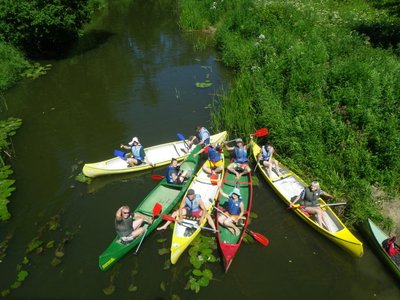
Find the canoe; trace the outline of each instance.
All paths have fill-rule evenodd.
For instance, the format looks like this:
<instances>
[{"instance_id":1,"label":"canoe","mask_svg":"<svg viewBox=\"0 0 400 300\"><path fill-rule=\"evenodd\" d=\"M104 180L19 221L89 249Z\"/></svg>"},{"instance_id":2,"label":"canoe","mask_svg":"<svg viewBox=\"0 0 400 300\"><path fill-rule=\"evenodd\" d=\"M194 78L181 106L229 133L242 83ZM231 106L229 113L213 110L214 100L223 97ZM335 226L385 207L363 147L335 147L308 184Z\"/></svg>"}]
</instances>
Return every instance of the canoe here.
<instances>
[{"instance_id":1,"label":"canoe","mask_svg":"<svg viewBox=\"0 0 400 300\"><path fill-rule=\"evenodd\" d=\"M160 216L162 214L168 214L183 196L194 178L199 159L199 156L193 158L193 154L200 149L200 145L197 145L194 150L186 159L181 166L181 170L189 170L190 172L189 179L182 185L171 184L167 183L165 178L153 189L137 207L134 211L134 213L139 213L151 217L153 209L156 203L162 204L162 209L159 215L153 219L152 224L145 223L145 236L149 235L160 223L162 220ZM99 257L99 266L101 270L106 270L112 266L116 262L120 259L132 249L139 244L143 236L143 234L136 238L131 242L127 244L121 243L119 236L116 236L109 246L107 248Z\"/></svg>"},{"instance_id":2,"label":"canoe","mask_svg":"<svg viewBox=\"0 0 400 300\"><path fill-rule=\"evenodd\" d=\"M183 141L179 141L172 142L149 147L144 149L147 160L154 165L145 162L139 166L129 167L126 161L120 157L114 157L110 159L98 162L84 164L82 171L85 176L90 177L95 177L105 175L128 173L140 171L170 164L171 158L175 158L179 161L187 157L194 147L194 144L188 152L187 145L188 140ZM215 142L226 136L227 132L225 131L211 136L211 142Z\"/></svg>"},{"instance_id":3,"label":"canoe","mask_svg":"<svg viewBox=\"0 0 400 300\"><path fill-rule=\"evenodd\" d=\"M385 265L391 270L398 280L400 280L400 253L392 257L388 255L388 254L383 247L381 243L390 237L376 225L372 220L368 219L361 228L363 232L366 236L371 245L376 251L379 256ZM396 247L400 250L399 244L396 244Z\"/></svg>"},{"instance_id":4,"label":"canoe","mask_svg":"<svg viewBox=\"0 0 400 300\"><path fill-rule=\"evenodd\" d=\"M206 225L207 221L205 217L199 227L196 220L185 219L181 224L175 222L174 230L173 230L171 246L171 254L170 259L172 264L176 263L181 255L185 250L201 231L201 227ZM211 214L219 191L218 185L213 185L208 174L204 172L201 167L189 187L189 189L194 189L196 194L200 194L208 213ZM222 171L218 176L218 180L222 180L224 171Z\"/></svg>"},{"instance_id":5,"label":"canoe","mask_svg":"<svg viewBox=\"0 0 400 300\"><path fill-rule=\"evenodd\" d=\"M299 208L293 209L298 216L313 228L343 249L347 252L356 257L361 257L363 254L363 245L350 231L342 222L340 219L329 206L322 206L326 203L320 198L319 201L324 211L324 215L328 222L321 227L314 216L309 216ZM279 176L273 171L270 178L265 168L261 166L257 158L258 154L261 149L256 143L253 143L253 155L257 163L257 167L266 181L287 205L289 206L293 199L298 196L307 184L293 172L279 162L280 171L281 175Z\"/></svg>"},{"instance_id":6,"label":"canoe","mask_svg":"<svg viewBox=\"0 0 400 300\"><path fill-rule=\"evenodd\" d=\"M218 243L223 257L225 272L227 272L241 244L247 228L252 204L252 177L250 173L244 175L243 174L236 185L236 181L235 175L227 171L223 183L222 190L229 195L235 186L239 188L246 213L243 215L248 217L244 220L243 225L237 227L241 230L239 235L235 236L226 227L219 225L216 217L216 226L219 231L217 235ZM220 209L224 210L228 201L228 199L219 194L218 200L216 206ZM221 213L216 213L217 217Z\"/></svg>"}]
</instances>

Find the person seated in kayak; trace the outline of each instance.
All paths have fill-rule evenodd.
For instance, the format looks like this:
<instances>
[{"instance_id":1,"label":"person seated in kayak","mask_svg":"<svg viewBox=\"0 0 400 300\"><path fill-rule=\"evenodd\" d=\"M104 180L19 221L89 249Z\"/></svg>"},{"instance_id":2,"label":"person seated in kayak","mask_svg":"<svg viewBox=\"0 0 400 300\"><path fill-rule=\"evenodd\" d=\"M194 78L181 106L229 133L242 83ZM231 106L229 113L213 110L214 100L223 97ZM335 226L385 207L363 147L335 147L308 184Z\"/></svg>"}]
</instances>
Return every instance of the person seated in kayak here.
<instances>
[{"instance_id":1,"label":"person seated in kayak","mask_svg":"<svg viewBox=\"0 0 400 300\"><path fill-rule=\"evenodd\" d=\"M203 163L203 168L202 166L203 171L209 174L217 173L221 173L224 167L223 162L222 152L223 150L221 146L216 144L217 143L213 143L211 144L206 146L198 151L198 152L193 154L193 158L200 154L204 153L208 155L208 159L204 165Z\"/></svg>"},{"instance_id":2,"label":"person seated in kayak","mask_svg":"<svg viewBox=\"0 0 400 300\"><path fill-rule=\"evenodd\" d=\"M195 130L195 134L191 139L188 145L190 150L190 148L197 140L200 145L205 146L209 144L210 144L210 134L208 130L205 127L201 126L196 126Z\"/></svg>"},{"instance_id":3,"label":"person seated in kayak","mask_svg":"<svg viewBox=\"0 0 400 300\"><path fill-rule=\"evenodd\" d=\"M275 149L272 145L270 141L268 140L265 145L263 145L258 156L258 159L261 166L264 167L268 168L268 172L267 173L269 177L270 177L272 173L272 168L274 164L275 166L275 171L278 176L281 176L281 173L279 171L279 164L277 160L273 158L273 154L275 153Z\"/></svg>"},{"instance_id":4,"label":"person seated in kayak","mask_svg":"<svg viewBox=\"0 0 400 300\"><path fill-rule=\"evenodd\" d=\"M242 138L238 138L234 141L236 142L236 146L229 146L225 144L226 149L229 151L234 151L234 158L232 163L228 165L227 169L236 175L236 179L238 179L243 175L248 173L251 172L248 159L248 154L247 152L253 140L253 136L251 134L250 138L250 142L246 145L244 145Z\"/></svg>"},{"instance_id":5,"label":"person seated in kayak","mask_svg":"<svg viewBox=\"0 0 400 300\"><path fill-rule=\"evenodd\" d=\"M137 237L144 233L144 229L142 226L145 221L150 224L153 222L151 217L146 218L146 216L139 214L135 214L133 218L129 207L130 206L124 205L117 210L115 218L115 225L116 231L122 242L126 243L133 241Z\"/></svg>"},{"instance_id":6,"label":"person seated in kayak","mask_svg":"<svg viewBox=\"0 0 400 300\"><path fill-rule=\"evenodd\" d=\"M241 196L240 189L235 187L229 195L222 191L221 184L219 184L219 194L228 199L225 215L221 214L218 217L218 223L226 227L230 232L236 236L240 234L240 230L237 226L242 219L243 215L245 211L243 202Z\"/></svg>"},{"instance_id":7,"label":"person seated in kayak","mask_svg":"<svg viewBox=\"0 0 400 300\"><path fill-rule=\"evenodd\" d=\"M132 141L128 143L130 145L129 146L121 144L119 148L129 149L131 152L129 156L127 158L128 167L131 167L140 165L145 161L149 164L153 166L153 164L148 161L145 154L144 150L137 137L133 137Z\"/></svg>"},{"instance_id":8,"label":"person seated in kayak","mask_svg":"<svg viewBox=\"0 0 400 300\"><path fill-rule=\"evenodd\" d=\"M323 222L327 223L325 216L321 208L319 203L319 199L321 196L333 199L333 196L327 193L320 189L320 185L318 181L313 181L310 186L306 187L302 190L301 194L296 197L290 204L291 209L297 201L301 199L301 205L304 205L304 211L305 211L313 215L317 215L317 220L319 225L323 228Z\"/></svg>"},{"instance_id":9,"label":"person seated in kayak","mask_svg":"<svg viewBox=\"0 0 400 300\"><path fill-rule=\"evenodd\" d=\"M171 164L167 167L166 174L166 179L168 183L175 184L183 184L188 177L189 175L189 171L187 170L184 171L180 170L180 166L183 162L179 164L178 165L178 161L174 158L171 159Z\"/></svg>"},{"instance_id":10,"label":"person seated in kayak","mask_svg":"<svg viewBox=\"0 0 400 300\"><path fill-rule=\"evenodd\" d=\"M198 224L201 225L204 218L207 218L207 220L212 229L216 232L215 224L212 218L206 209L203 200L201 199L201 195L195 193L194 189L189 189L185 197L181 201L179 209L173 212L171 216L177 219L177 223L181 223L184 217L188 216L192 216L198 218ZM165 224L157 228L157 230L165 230L172 221L167 221Z\"/></svg>"},{"instance_id":11,"label":"person seated in kayak","mask_svg":"<svg viewBox=\"0 0 400 300\"><path fill-rule=\"evenodd\" d=\"M389 238L384 240L382 243L382 245L385 250L389 255L390 256L395 256L399 253L399 249L397 248L395 244L396 238L395 236Z\"/></svg>"}]
</instances>

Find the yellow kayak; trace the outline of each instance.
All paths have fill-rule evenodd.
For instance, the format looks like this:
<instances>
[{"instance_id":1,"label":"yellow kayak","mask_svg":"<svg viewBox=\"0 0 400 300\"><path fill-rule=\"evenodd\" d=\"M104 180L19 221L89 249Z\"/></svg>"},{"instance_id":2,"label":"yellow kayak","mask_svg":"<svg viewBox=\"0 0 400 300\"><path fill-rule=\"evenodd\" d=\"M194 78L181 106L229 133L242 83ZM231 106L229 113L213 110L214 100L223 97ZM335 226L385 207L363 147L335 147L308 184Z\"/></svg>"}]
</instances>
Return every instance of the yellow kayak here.
<instances>
[{"instance_id":1,"label":"yellow kayak","mask_svg":"<svg viewBox=\"0 0 400 300\"><path fill-rule=\"evenodd\" d=\"M178 141L172 142L149 147L144 149L148 163L146 162L138 166L128 167L126 160L118 156L110 159L98 162L85 164L82 171L85 176L90 177L95 177L104 175L128 173L140 171L169 164L172 158L176 158L178 161L186 158L194 148L194 144L188 152L187 146L188 140L183 141L181 140ZM227 133L228 132L224 131L210 137L211 142L216 142L226 137Z\"/></svg>"},{"instance_id":2,"label":"yellow kayak","mask_svg":"<svg viewBox=\"0 0 400 300\"><path fill-rule=\"evenodd\" d=\"M294 208L295 213L302 218L305 222L349 253L356 257L361 257L363 254L363 245L350 231L342 222L330 207L320 198L319 200L321 207L324 211L326 223L321 227L313 216L309 216L299 208ZM260 146L254 143L253 144L253 155L257 163L257 167L261 172L264 178L267 182L275 191L285 203L289 206L293 198L301 193L304 188L308 185L294 173L279 162L279 172L282 174L278 175L273 167L273 172L268 176L266 169L261 166L257 157L261 150Z\"/></svg>"}]
</instances>

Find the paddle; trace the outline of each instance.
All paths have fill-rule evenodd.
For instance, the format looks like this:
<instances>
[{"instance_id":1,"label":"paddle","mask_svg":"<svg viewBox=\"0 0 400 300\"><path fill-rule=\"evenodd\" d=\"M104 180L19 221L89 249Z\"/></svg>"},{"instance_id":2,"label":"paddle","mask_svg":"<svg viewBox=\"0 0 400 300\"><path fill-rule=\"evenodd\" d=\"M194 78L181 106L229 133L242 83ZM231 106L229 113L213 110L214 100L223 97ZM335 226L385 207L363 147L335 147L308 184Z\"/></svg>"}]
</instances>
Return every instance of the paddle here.
<instances>
[{"instance_id":1,"label":"paddle","mask_svg":"<svg viewBox=\"0 0 400 300\"><path fill-rule=\"evenodd\" d=\"M183 219L182 224L183 226L191 228L196 228L196 229L200 227L201 229L208 230L215 232L219 232L214 230L213 228L203 226L201 227L198 225L193 224L188 222L184 220ZM177 222L177 219L169 215L163 214L162 213L161 218L164 220L172 222Z\"/></svg>"},{"instance_id":2,"label":"paddle","mask_svg":"<svg viewBox=\"0 0 400 300\"><path fill-rule=\"evenodd\" d=\"M257 130L251 135L258 137L262 137L268 135L269 133L267 128L262 128ZM230 140L224 143L226 143L227 144L236 140L237 138Z\"/></svg>"},{"instance_id":3,"label":"paddle","mask_svg":"<svg viewBox=\"0 0 400 300\"><path fill-rule=\"evenodd\" d=\"M262 235L263 234L257 233L255 232L246 228L245 230L252 235L252 237L264 246L268 246L269 242L269 239ZM231 218L230 217L217 207L213 206L214 210L215 209L226 217L229 218Z\"/></svg>"},{"instance_id":4,"label":"paddle","mask_svg":"<svg viewBox=\"0 0 400 300\"><path fill-rule=\"evenodd\" d=\"M155 181L160 181L165 178L165 176L154 174L152 176L151 174L151 179Z\"/></svg>"},{"instance_id":5,"label":"paddle","mask_svg":"<svg viewBox=\"0 0 400 300\"><path fill-rule=\"evenodd\" d=\"M327 206L334 206L347 205L347 203L345 202L339 202L341 203L337 203L323 204L319 205L320 207ZM291 208L290 206L286 209L294 209L303 208L306 206L298 204L294 204Z\"/></svg>"},{"instance_id":6,"label":"paddle","mask_svg":"<svg viewBox=\"0 0 400 300\"><path fill-rule=\"evenodd\" d=\"M190 148L186 141L186 139L181 133L177 133L177 136L179 140L183 141L185 145L188 149L189 151L190 149Z\"/></svg>"},{"instance_id":7,"label":"paddle","mask_svg":"<svg viewBox=\"0 0 400 300\"><path fill-rule=\"evenodd\" d=\"M162 206L161 204L157 202L154 206L153 208L152 215L153 221L155 217L159 215L162 210ZM138 246L135 251L134 254L137 255L140 247L146 235L148 228L148 226L147 226Z\"/></svg>"},{"instance_id":8,"label":"paddle","mask_svg":"<svg viewBox=\"0 0 400 300\"><path fill-rule=\"evenodd\" d=\"M125 154L126 156L126 153L122 151L118 150L114 150L114 156L120 157L121 158L126 159Z\"/></svg>"}]
</instances>

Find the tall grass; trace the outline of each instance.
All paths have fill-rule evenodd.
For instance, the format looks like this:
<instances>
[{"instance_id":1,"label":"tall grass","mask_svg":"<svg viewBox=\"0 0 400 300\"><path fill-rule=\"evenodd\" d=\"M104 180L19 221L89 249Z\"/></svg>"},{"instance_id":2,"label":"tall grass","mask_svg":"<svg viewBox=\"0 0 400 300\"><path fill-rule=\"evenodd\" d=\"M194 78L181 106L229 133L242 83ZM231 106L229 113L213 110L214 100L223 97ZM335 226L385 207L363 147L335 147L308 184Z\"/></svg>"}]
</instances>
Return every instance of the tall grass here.
<instances>
[{"instance_id":1,"label":"tall grass","mask_svg":"<svg viewBox=\"0 0 400 300\"><path fill-rule=\"evenodd\" d=\"M345 216L349 224L369 217L382 221L377 202L373 197L370 187L375 186L389 193L399 194L400 179L397 175L400 171L400 130L399 115L400 61L397 55L398 49L393 47L379 48L364 31L358 30L365 25L384 23L387 27L388 11L371 7L369 1L294 1L222 1L203 1L185 0L185 6L198 13L204 20L195 23L216 26L215 44L224 63L237 71L237 78L231 90L223 96L215 106L218 110L211 116L215 126L243 136L261 127L268 127L281 159L308 180L319 179L323 187L350 204ZM184 27L189 20L181 20Z\"/></svg>"}]
</instances>

